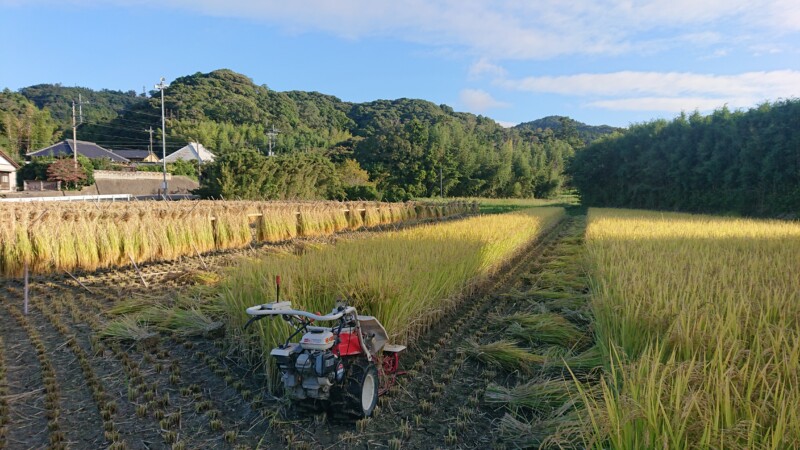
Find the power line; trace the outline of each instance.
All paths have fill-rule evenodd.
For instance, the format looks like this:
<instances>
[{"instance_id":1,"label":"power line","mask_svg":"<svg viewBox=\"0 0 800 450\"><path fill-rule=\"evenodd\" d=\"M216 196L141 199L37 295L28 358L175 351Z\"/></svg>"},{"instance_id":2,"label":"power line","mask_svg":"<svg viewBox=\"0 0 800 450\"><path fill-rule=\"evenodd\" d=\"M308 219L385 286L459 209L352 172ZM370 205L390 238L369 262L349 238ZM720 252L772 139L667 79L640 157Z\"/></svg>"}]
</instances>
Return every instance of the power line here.
<instances>
[{"instance_id":1,"label":"power line","mask_svg":"<svg viewBox=\"0 0 800 450\"><path fill-rule=\"evenodd\" d=\"M127 119L120 115L105 122L103 123L112 123L118 121L133 123L139 125L143 125L148 126L152 124L152 122L146 122Z\"/></svg>"},{"instance_id":2,"label":"power line","mask_svg":"<svg viewBox=\"0 0 800 450\"><path fill-rule=\"evenodd\" d=\"M104 123L94 122L85 122L90 125L114 129L118 129L142 132L142 130L138 128L125 127L123 126L109 125Z\"/></svg>"},{"instance_id":3,"label":"power line","mask_svg":"<svg viewBox=\"0 0 800 450\"><path fill-rule=\"evenodd\" d=\"M160 114L154 114L142 111L136 110L126 110L123 112L133 114L137 114L159 118L160 118Z\"/></svg>"},{"instance_id":4,"label":"power line","mask_svg":"<svg viewBox=\"0 0 800 450\"><path fill-rule=\"evenodd\" d=\"M101 137L109 138L116 141L116 140L128 142L147 142L147 139L143 138L140 139L126 136L109 134L99 133L90 133L90 137L94 138L98 136Z\"/></svg>"}]
</instances>

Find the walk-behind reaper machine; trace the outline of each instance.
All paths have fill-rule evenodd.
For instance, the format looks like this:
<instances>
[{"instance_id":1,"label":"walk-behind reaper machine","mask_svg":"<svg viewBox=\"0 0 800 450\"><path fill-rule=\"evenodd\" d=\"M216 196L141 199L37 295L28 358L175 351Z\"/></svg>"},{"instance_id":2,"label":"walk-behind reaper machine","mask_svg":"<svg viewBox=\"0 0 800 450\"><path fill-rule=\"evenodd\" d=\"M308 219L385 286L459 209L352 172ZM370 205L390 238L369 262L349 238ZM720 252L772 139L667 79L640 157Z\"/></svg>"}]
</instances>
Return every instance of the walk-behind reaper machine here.
<instances>
[{"instance_id":1,"label":"walk-behind reaper machine","mask_svg":"<svg viewBox=\"0 0 800 450\"><path fill-rule=\"evenodd\" d=\"M280 301L280 278L276 277L277 302L248 307L246 311L251 317L245 328L255 321L268 317L278 316L293 326L295 330L284 343L271 351L280 371L285 392L292 400L327 405L332 413L358 417L370 417L377 403L378 397L387 391L395 382L399 373L399 355L406 346L388 344L388 336L383 326L374 317L358 315L355 307L339 302L330 314L323 315L292 309L291 301ZM331 326L311 325L316 322L334 322ZM291 342L298 336L302 336L298 342Z\"/></svg>"}]
</instances>

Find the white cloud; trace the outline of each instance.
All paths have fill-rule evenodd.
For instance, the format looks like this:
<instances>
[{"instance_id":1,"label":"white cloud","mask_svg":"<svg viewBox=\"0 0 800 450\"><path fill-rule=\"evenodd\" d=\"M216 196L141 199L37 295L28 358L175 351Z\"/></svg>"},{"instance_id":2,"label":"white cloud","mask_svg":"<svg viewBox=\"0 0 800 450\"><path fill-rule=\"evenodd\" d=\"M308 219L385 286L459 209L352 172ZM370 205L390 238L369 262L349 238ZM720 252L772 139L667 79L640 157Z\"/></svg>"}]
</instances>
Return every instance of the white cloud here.
<instances>
[{"instance_id":1,"label":"white cloud","mask_svg":"<svg viewBox=\"0 0 800 450\"><path fill-rule=\"evenodd\" d=\"M507 75L507 71L502 67L492 63L485 58L481 58L470 66L469 71L470 78L479 78L486 74L494 77L504 77Z\"/></svg>"},{"instance_id":2,"label":"white cloud","mask_svg":"<svg viewBox=\"0 0 800 450\"><path fill-rule=\"evenodd\" d=\"M726 105L730 108L741 108L753 106L758 101L751 98L714 98L692 97L643 97L639 98L629 98L588 102L585 106L616 111L637 111L660 112L671 112L692 111L696 110L703 111L710 111Z\"/></svg>"},{"instance_id":3,"label":"white cloud","mask_svg":"<svg viewBox=\"0 0 800 450\"><path fill-rule=\"evenodd\" d=\"M495 99L487 92L477 89L463 89L459 94L460 102L470 111L480 113L490 109L503 108L510 106L508 103L502 102Z\"/></svg>"},{"instance_id":4,"label":"white cloud","mask_svg":"<svg viewBox=\"0 0 800 450\"><path fill-rule=\"evenodd\" d=\"M767 37L800 31L800 4L795 0L650 0L634 2L630 0L572 0L566 4L559 0L528 2L517 0L336 0L309 0L293 2L282 0L26 0L0 0L0 5L61 4L67 3L91 6L113 5L130 7L175 8L215 16L235 17L264 22L292 32L326 32L342 37L354 39L382 36L437 47L455 47L479 56L495 59L540 59L573 54L613 54L656 47L686 45L686 39L708 43L709 37L718 42L728 41L744 34L760 34Z\"/></svg>"},{"instance_id":5,"label":"white cloud","mask_svg":"<svg viewBox=\"0 0 800 450\"><path fill-rule=\"evenodd\" d=\"M495 122L505 128L511 128L517 125L517 122L495 120Z\"/></svg>"},{"instance_id":6,"label":"white cloud","mask_svg":"<svg viewBox=\"0 0 800 450\"><path fill-rule=\"evenodd\" d=\"M624 97L633 96L677 97L692 96L706 98L734 98L741 99L748 98L754 101L800 96L800 71L788 70L778 70L769 72L748 72L735 75L717 75L682 72L642 72L628 71L596 74L588 73L573 75L529 77L516 80L498 79L495 83L509 89L532 92L579 96Z\"/></svg>"}]
</instances>

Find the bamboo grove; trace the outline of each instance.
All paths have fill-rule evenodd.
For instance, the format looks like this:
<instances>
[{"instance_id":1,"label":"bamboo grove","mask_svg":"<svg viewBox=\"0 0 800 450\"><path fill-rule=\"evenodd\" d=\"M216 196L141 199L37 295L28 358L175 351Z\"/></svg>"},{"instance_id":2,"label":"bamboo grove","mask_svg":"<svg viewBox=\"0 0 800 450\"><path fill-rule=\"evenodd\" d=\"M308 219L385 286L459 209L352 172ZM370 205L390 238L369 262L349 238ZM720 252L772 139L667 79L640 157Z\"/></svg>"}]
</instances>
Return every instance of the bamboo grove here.
<instances>
[{"instance_id":1,"label":"bamboo grove","mask_svg":"<svg viewBox=\"0 0 800 450\"><path fill-rule=\"evenodd\" d=\"M641 211L594 209L590 210L586 241L592 281L592 305L596 319L596 339L606 355L606 374L598 389L583 391L588 413L586 424L592 431L584 443L590 448L674 448L782 449L800 447L800 277L800 224L790 222L744 220L680 214L664 214Z\"/></svg>"},{"instance_id":2,"label":"bamboo grove","mask_svg":"<svg viewBox=\"0 0 800 450\"><path fill-rule=\"evenodd\" d=\"M15 205L4 207L4 215L0 222L0 273L6 277L22 276L26 264L33 273L82 269L88 271L149 261L170 260L186 255L195 255L211 251L246 247L253 242L276 243L296 237L310 237L327 235L344 230L351 230L418 219L439 218L474 210L477 205L464 202L440 204L357 202L273 202L215 201L187 202L148 202L99 204L89 203Z\"/></svg>"},{"instance_id":3,"label":"bamboo grove","mask_svg":"<svg viewBox=\"0 0 800 450\"><path fill-rule=\"evenodd\" d=\"M669 123L663 119L633 126L624 133L599 140L576 154L570 169L574 185L580 190L583 204L590 206L639 208L711 213L732 213L772 217L780 215L797 215L800 208L800 100L796 99L763 104L746 112L722 108L707 116L682 114Z\"/></svg>"}]
</instances>

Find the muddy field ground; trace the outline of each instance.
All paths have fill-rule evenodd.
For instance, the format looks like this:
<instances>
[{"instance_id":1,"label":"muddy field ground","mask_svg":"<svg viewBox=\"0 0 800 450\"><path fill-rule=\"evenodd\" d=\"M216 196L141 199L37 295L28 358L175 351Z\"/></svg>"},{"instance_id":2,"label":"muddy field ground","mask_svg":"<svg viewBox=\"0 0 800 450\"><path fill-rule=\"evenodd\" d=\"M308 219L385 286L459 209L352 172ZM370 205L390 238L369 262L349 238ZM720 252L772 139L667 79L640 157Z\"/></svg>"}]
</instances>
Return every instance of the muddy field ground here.
<instances>
[{"instance_id":1,"label":"muddy field ground","mask_svg":"<svg viewBox=\"0 0 800 450\"><path fill-rule=\"evenodd\" d=\"M513 448L521 445L498 432L498 423L507 411L500 405L487 403L483 395L488 385L512 386L522 379L569 379L570 375L560 364L543 363L524 375L485 365L469 353L469 347L499 340L499 332L493 325L509 314L534 308L563 316L587 335L581 346L591 346L590 321L585 306L585 282L575 278L569 287L555 281L549 264L561 266L580 250L586 216L570 215L522 253L494 278L465 299L458 308L401 356L401 369L406 372L388 394L381 397L374 417L355 422L338 419L322 411L298 410L286 401L268 394L260 369L245 366L235 354L229 354L219 329L202 337L184 338L162 334L146 337L134 345L103 340L98 333L111 318L108 312L122 300L143 297L168 302L177 295L214 295L208 284L242 258L277 250L268 246L150 265L84 274L32 278L30 313L24 316L22 280L3 280L0 311L0 448L18 449L39 448L307 448ZM575 294L571 302L550 303L536 293L569 289ZM557 345L549 345L541 350L558 355ZM288 243L301 252L309 242Z\"/></svg>"}]
</instances>

